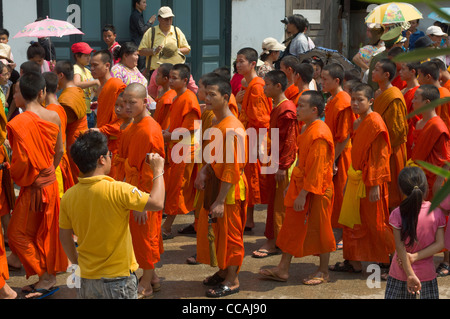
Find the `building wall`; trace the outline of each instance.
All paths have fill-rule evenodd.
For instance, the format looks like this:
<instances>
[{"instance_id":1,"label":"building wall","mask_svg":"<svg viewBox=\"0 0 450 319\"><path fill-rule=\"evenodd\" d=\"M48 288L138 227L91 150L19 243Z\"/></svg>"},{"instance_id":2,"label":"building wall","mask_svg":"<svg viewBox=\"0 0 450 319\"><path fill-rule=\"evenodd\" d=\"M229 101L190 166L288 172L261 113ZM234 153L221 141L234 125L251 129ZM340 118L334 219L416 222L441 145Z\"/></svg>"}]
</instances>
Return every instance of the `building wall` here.
<instances>
[{"instance_id":1,"label":"building wall","mask_svg":"<svg viewBox=\"0 0 450 319\"><path fill-rule=\"evenodd\" d=\"M285 16L285 0L232 0L232 35L231 62L235 60L237 52L242 48L247 47L255 48L260 54L262 50L261 46L264 39L271 36L281 42L284 41L284 25L280 22Z\"/></svg>"},{"instance_id":2,"label":"building wall","mask_svg":"<svg viewBox=\"0 0 450 319\"><path fill-rule=\"evenodd\" d=\"M20 2L8 0L3 2L3 26L10 32L9 44L11 47L15 62L17 65L18 69L23 62L27 61L26 52L31 40L38 40L34 38L22 38L12 39L16 34L21 31L24 26L35 21L37 17L37 5L36 0L20 0Z\"/></svg>"}]
</instances>

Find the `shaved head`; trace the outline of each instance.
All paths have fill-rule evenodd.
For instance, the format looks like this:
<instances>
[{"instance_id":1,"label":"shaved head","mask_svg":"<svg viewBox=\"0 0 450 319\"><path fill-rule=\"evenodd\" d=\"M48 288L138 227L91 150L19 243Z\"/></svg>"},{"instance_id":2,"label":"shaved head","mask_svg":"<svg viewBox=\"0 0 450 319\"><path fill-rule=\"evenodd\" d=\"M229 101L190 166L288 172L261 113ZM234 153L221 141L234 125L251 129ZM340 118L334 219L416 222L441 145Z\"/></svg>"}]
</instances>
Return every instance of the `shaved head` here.
<instances>
[{"instance_id":1,"label":"shaved head","mask_svg":"<svg viewBox=\"0 0 450 319\"><path fill-rule=\"evenodd\" d=\"M124 94L133 94L138 98L146 99L147 97L147 90L145 86L139 83L131 83L131 84L127 86L124 92Z\"/></svg>"}]
</instances>

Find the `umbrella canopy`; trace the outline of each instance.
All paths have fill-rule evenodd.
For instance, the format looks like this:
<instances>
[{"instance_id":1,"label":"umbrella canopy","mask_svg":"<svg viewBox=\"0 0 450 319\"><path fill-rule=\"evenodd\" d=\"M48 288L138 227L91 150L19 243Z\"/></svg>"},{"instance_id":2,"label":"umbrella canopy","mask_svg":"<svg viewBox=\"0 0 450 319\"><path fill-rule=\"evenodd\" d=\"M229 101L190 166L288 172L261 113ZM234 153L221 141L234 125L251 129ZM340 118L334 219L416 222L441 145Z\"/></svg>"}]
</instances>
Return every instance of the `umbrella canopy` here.
<instances>
[{"instance_id":1,"label":"umbrella canopy","mask_svg":"<svg viewBox=\"0 0 450 319\"><path fill-rule=\"evenodd\" d=\"M61 37L69 35L78 34L85 34L68 22L66 21L51 19L47 17L47 18L27 25L19 32L13 38L28 37L35 37L39 38L52 37Z\"/></svg>"},{"instance_id":2,"label":"umbrella canopy","mask_svg":"<svg viewBox=\"0 0 450 319\"><path fill-rule=\"evenodd\" d=\"M316 47L309 51L299 55L300 61L317 56L322 60L325 65L332 63L338 63L343 66L345 70L353 69L356 66L351 62L344 56L337 51L321 47Z\"/></svg>"},{"instance_id":3,"label":"umbrella canopy","mask_svg":"<svg viewBox=\"0 0 450 319\"><path fill-rule=\"evenodd\" d=\"M430 13L427 17L433 20L438 21L442 23L450 23L448 20L442 17L440 17L438 13L434 12ZM449 15L450 15L450 7L446 7L444 8L440 8L442 11Z\"/></svg>"},{"instance_id":4,"label":"umbrella canopy","mask_svg":"<svg viewBox=\"0 0 450 319\"><path fill-rule=\"evenodd\" d=\"M390 24L402 23L410 21L419 19L423 19L422 13L414 6L410 4L406 3L398 2L392 2L377 6L366 16L365 21L367 23L378 23L383 25Z\"/></svg>"}]
</instances>

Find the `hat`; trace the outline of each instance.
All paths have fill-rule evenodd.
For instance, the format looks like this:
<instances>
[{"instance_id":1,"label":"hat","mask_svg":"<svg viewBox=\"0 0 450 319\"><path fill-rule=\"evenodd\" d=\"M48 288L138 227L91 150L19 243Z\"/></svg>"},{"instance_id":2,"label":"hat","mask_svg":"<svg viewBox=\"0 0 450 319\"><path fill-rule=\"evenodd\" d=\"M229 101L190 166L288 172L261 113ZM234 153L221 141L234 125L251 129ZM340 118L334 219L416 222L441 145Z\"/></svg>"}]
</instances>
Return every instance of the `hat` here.
<instances>
[{"instance_id":1,"label":"hat","mask_svg":"<svg viewBox=\"0 0 450 319\"><path fill-rule=\"evenodd\" d=\"M287 25L288 23L288 21L287 17L284 17L281 21L282 23Z\"/></svg>"},{"instance_id":2,"label":"hat","mask_svg":"<svg viewBox=\"0 0 450 319\"><path fill-rule=\"evenodd\" d=\"M90 47L89 44L88 44L84 42L79 42L74 44L73 44L71 48L72 52L75 53L90 54L93 52L95 52L95 50Z\"/></svg>"},{"instance_id":3,"label":"hat","mask_svg":"<svg viewBox=\"0 0 450 319\"><path fill-rule=\"evenodd\" d=\"M174 17L174 15L170 7L164 6L165 7L161 7L158 12L158 16L160 16L162 18L167 18Z\"/></svg>"},{"instance_id":4,"label":"hat","mask_svg":"<svg viewBox=\"0 0 450 319\"><path fill-rule=\"evenodd\" d=\"M262 49L264 54L268 54L271 51L283 51L287 48L282 44L280 43L274 38L271 37L264 39L262 45Z\"/></svg>"},{"instance_id":5,"label":"hat","mask_svg":"<svg viewBox=\"0 0 450 319\"><path fill-rule=\"evenodd\" d=\"M0 61L4 63L5 64L14 63L11 59L11 48L8 44L0 43Z\"/></svg>"},{"instance_id":6,"label":"hat","mask_svg":"<svg viewBox=\"0 0 450 319\"><path fill-rule=\"evenodd\" d=\"M397 43L402 42L403 38L404 38L402 35L402 29L399 25L399 27L396 27L383 34L380 38L381 40L385 42L385 46L388 47L388 48Z\"/></svg>"},{"instance_id":7,"label":"hat","mask_svg":"<svg viewBox=\"0 0 450 319\"><path fill-rule=\"evenodd\" d=\"M447 34L443 32L441 28L438 26L430 26L426 31L426 35L441 36L447 36Z\"/></svg>"},{"instance_id":8,"label":"hat","mask_svg":"<svg viewBox=\"0 0 450 319\"><path fill-rule=\"evenodd\" d=\"M423 36L416 40L415 45L415 49L422 48L424 48L429 47L434 45L434 42L428 37L430 36Z\"/></svg>"},{"instance_id":9,"label":"hat","mask_svg":"<svg viewBox=\"0 0 450 319\"><path fill-rule=\"evenodd\" d=\"M176 64L185 63L186 59L186 58L179 50L176 44L174 43L167 43L161 51L159 55L159 59L158 64L169 63L174 65Z\"/></svg>"}]
</instances>

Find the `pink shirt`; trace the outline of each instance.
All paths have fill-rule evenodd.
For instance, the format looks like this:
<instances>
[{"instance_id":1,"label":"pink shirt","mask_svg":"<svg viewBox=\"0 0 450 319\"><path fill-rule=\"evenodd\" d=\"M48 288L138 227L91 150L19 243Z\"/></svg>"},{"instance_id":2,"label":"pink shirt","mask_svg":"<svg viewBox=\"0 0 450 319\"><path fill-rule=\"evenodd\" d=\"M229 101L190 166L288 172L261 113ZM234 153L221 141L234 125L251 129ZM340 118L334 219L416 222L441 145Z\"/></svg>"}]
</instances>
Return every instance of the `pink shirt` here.
<instances>
[{"instance_id":1,"label":"pink shirt","mask_svg":"<svg viewBox=\"0 0 450 319\"><path fill-rule=\"evenodd\" d=\"M427 201L424 201L421 208L418 219L417 232L417 238L418 240L412 247L406 248L407 252L412 253L422 250L432 244L435 240L435 236L438 229L446 226L446 220L444 215L441 210L437 209L428 214L431 203ZM431 257L415 262L412 267L419 280L423 282L432 280L437 277L433 259L433 255ZM402 267L397 262L397 251L394 255L390 269L389 275L397 280L406 281L407 277ZM397 229L401 229L402 223L400 209L396 208L391 214L389 219L391 226Z\"/></svg>"},{"instance_id":2,"label":"pink shirt","mask_svg":"<svg viewBox=\"0 0 450 319\"><path fill-rule=\"evenodd\" d=\"M156 69L152 74L149 85L148 86L148 91L149 95L155 99L158 95L158 92L160 88L156 83L156 79L157 71ZM187 88L196 94L197 94L198 90L198 88L192 75L191 75L188 83Z\"/></svg>"},{"instance_id":3,"label":"pink shirt","mask_svg":"<svg viewBox=\"0 0 450 319\"><path fill-rule=\"evenodd\" d=\"M450 195L443 200L439 206L443 209L447 211L450 211ZM445 233L445 248L448 250L450 250L450 230L447 225ZM447 222L448 224L448 216L446 216ZM444 215L446 215L445 212Z\"/></svg>"}]
</instances>

